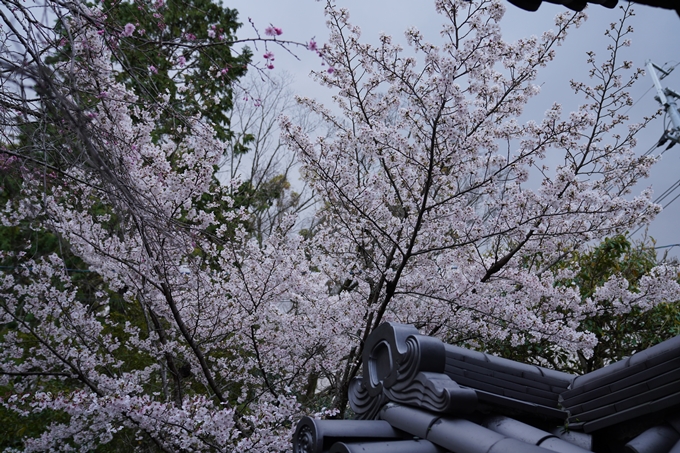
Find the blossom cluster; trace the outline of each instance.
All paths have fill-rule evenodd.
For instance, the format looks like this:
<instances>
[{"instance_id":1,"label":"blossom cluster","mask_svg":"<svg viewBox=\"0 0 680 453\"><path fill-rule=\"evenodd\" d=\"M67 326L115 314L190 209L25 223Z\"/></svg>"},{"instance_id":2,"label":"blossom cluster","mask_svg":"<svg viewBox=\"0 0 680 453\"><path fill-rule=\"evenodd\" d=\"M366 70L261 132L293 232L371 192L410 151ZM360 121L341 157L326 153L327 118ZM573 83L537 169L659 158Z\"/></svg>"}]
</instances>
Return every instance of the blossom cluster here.
<instances>
[{"instance_id":1,"label":"blossom cluster","mask_svg":"<svg viewBox=\"0 0 680 453\"><path fill-rule=\"evenodd\" d=\"M537 71L556 57L555 49L585 17L576 13L563 13L556 18L556 29L541 36L510 42L502 40L500 23L504 10L502 3L437 0L436 9L448 20L441 30L442 45L431 44L415 27L407 30L408 53L384 34L376 46L361 41L360 30L350 22L348 11L328 6L327 14L331 35L323 56L335 71L316 73L317 80L337 93L333 110L305 97L299 101L331 126L334 133L323 137L307 134L289 118L281 119L285 142L301 159L303 173L328 206L320 213L311 254L315 265L348 301L347 310L363 321L353 334L362 339L383 320L411 323L448 339L477 346L499 341L515 345L544 341L569 354L586 354L596 343L596 335L581 328L581 322L613 300L617 313L678 299L677 268L663 265L652 271L635 291L627 280L613 276L593 298L582 298L577 285L566 285L562 262L597 240L626 232L650 221L659 211L648 190L630 197L631 187L647 174L657 158L635 154L635 135L645 124L628 125L622 113L631 102L627 89L639 75L629 67L616 52L592 73L601 75L594 86L573 85L587 100L577 111L565 116L559 103L549 107L543 119L522 124L519 118L530 99L540 92L535 82ZM359 373L360 351L344 359L346 374ZM628 43L613 36L615 50Z\"/></svg>"},{"instance_id":2,"label":"blossom cluster","mask_svg":"<svg viewBox=\"0 0 680 453\"><path fill-rule=\"evenodd\" d=\"M406 53L386 35L375 45L364 44L347 11L327 6L330 40L322 49L313 39L305 46L320 56L328 68L315 74L320 83L335 90L336 111L307 98L299 101L328 125L329 134L310 134L291 118L281 118L282 140L302 163L301 174L323 202L305 235L293 233L298 218L285 215L269 234L256 237L247 227L253 217L238 181L218 185L214 175L227 147L204 117L174 115L172 133L158 133L162 113L173 109L168 93L149 103L118 81L110 39L95 26L101 13L76 3L77 13L65 23L72 38L69 56L55 62L49 101L62 107L61 116L47 115L42 140L62 152L60 166L30 167L41 153L11 150L25 161L2 157L0 166L22 173L21 192L0 211L2 224L53 232L69 253L40 256L18 252L14 269L0 271L0 323L5 326L0 353L0 405L20 416L59 416L37 435L23 439L23 451L93 451L101 444L130 442L166 451L286 451L293 421L307 412L341 417L347 408L347 386L360 372L363 341L382 320L411 323L451 341L480 345L492 340L516 344L542 340L566 351L588 354L596 338L578 325L607 301L617 314L680 298L676 267L662 264L643 277L634 291L620 275L611 278L589 298L582 298L574 281L576 270L559 265L590 242L646 223L659 211L647 190L634 197L627 194L656 160L635 154L635 136L641 125L628 126L617 110L628 105L622 73L630 66L612 58L601 67L606 79L594 87L574 83L588 103L567 116L556 103L537 121L523 124L519 118L528 101L537 94L536 72L555 57L554 49L583 18L580 14L558 16L556 31L508 44L501 36L502 3L491 1L437 0L436 9L443 15L442 46L430 43L414 28L405 33L412 51ZM91 279L84 286L65 264L75 256ZM137 37L135 24L126 24L118 37ZM189 55L175 55L172 64L184 70ZM272 24L264 33L274 39L283 32ZM219 37L220 30L208 25L208 39ZM273 68L274 54L267 50L262 57ZM557 155L561 164L548 168L548 157ZM529 181L538 168L539 182Z\"/></svg>"},{"instance_id":3,"label":"blossom cluster","mask_svg":"<svg viewBox=\"0 0 680 453\"><path fill-rule=\"evenodd\" d=\"M76 156L85 149L88 157L71 161L53 179L24 168L21 196L8 201L1 214L3 225L31 222L58 235L96 280L96 289L84 299L61 257L52 254L41 258L16 254L22 265L0 272L0 324L16 326L2 336L0 386L10 392L0 395L2 407L22 415L61 414L58 421L44 426L43 434L23 439L23 451L66 451L76 445L79 451L94 451L99 445L131 439L167 451L282 451L288 446L292 420L304 413L297 396L310 374L332 366L332 359L345 353L347 342L326 340L327 333L340 334L341 327L330 324L341 315L325 298L327 286L321 275L311 275L300 239L286 236L293 218L263 241L255 240L244 228L250 213L236 206L231 186L215 186L214 174L227 146L202 117L178 117L176 137L154 137L161 112L170 108L167 95L149 106L118 81L107 37L88 25L93 13L79 3L80 14L67 22L73 35L72 58L56 62L53 70L68 77L66 89L54 92L69 110L71 123L57 119L63 138L63 155ZM90 93L86 114L78 116L82 93Z\"/></svg>"}]
</instances>

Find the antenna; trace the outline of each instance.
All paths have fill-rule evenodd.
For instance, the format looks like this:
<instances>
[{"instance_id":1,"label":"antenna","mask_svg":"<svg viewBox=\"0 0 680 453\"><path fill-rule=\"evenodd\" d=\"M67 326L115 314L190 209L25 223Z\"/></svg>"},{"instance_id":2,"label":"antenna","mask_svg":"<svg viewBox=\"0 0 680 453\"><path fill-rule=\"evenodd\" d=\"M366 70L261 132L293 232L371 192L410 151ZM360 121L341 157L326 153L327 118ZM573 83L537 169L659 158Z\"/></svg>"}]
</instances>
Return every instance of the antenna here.
<instances>
[{"instance_id":1,"label":"antenna","mask_svg":"<svg viewBox=\"0 0 680 453\"><path fill-rule=\"evenodd\" d=\"M676 99L680 99L680 95L676 92L668 88L661 87L660 79L657 75L657 70L662 73L662 79L671 72L667 71L656 65L649 59L646 65L652 79L657 92L656 98L662 105L667 114L669 115L673 126L665 131L657 146L660 146L670 140L671 142L667 148L668 149L677 143L680 143L680 113L676 105Z\"/></svg>"}]
</instances>

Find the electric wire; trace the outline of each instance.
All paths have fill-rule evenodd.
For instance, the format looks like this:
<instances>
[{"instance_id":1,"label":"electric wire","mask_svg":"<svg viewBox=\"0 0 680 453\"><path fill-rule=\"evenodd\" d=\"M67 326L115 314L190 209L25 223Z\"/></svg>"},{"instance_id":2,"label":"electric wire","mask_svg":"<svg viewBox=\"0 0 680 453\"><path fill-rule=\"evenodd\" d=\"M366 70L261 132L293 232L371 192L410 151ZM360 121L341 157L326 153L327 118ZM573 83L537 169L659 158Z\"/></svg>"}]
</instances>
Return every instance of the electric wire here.
<instances>
[{"instance_id":1,"label":"electric wire","mask_svg":"<svg viewBox=\"0 0 680 453\"><path fill-rule=\"evenodd\" d=\"M680 198L680 194L677 195L669 202L664 206L664 209L668 207L672 202L679 198Z\"/></svg>"},{"instance_id":2,"label":"electric wire","mask_svg":"<svg viewBox=\"0 0 680 453\"><path fill-rule=\"evenodd\" d=\"M680 246L680 244L667 244L669 245L659 246L655 246L654 249L672 248L678 246Z\"/></svg>"},{"instance_id":3,"label":"electric wire","mask_svg":"<svg viewBox=\"0 0 680 453\"><path fill-rule=\"evenodd\" d=\"M660 203L674 192L680 187L680 177L668 188L655 199L654 198L653 203ZM658 144L654 144L642 155L645 156L649 155L652 151L658 147ZM634 235L644 227L644 225L641 225L635 230L626 236L631 237ZM678 198L680 198L680 193L665 205L661 208L665 209L673 202ZM666 148L660 153L660 157L667 152L670 148Z\"/></svg>"},{"instance_id":4,"label":"electric wire","mask_svg":"<svg viewBox=\"0 0 680 453\"><path fill-rule=\"evenodd\" d=\"M676 180L672 185L661 194L654 200L654 203L659 203L669 196L679 187L680 187L680 180Z\"/></svg>"},{"instance_id":5,"label":"electric wire","mask_svg":"<svg viewBox=\"0 0 680 453\"><path fill-rule=\"evenodd\" d=\"M630 106L624 113L623 111L623 115L625 115L639 102L646 97L646 96L649 92L650 91L655 88L653 84L643 93L643 94L639 96L637 100L632 104ZM668 74L673 71L676 67L680 65L680 61L674 65L668 68L669 69L664 69ZM670 61L665 63L663 64L665 65L671 63ZM664 77L660 78L663 79Z\"/></svg>"},{"instance_id":6,"label":"electric wire","mask_svg":"<svg viewBox=\"0 0 680 453\"><path fill-rule=\"evenodd\" d=\"M645 97L654 87L654 85L652 85L632 104L630 106L624 113L623 111L623 115L625 115L640 101L645 98Z\"/></svg>"},{"instance_id":7,"label":"electric wire","mask_svg":"<svg viewBox=\"0 0 680 453\"><path fill-rule=\"evenodd\" d=\"M660 203L662 202L676 191L680 186L680 179L678 179L652 202L656 203ZM680 198L680 194L678 194L661 207L665 209L671 205L676 200ZM664 71L668 74L680 65L680 62L676 62L675 64ZM654 149L658 147L658 144L654 144L648 151L643 154L643 156L649 155ZM667 130L666 124L668 119L668 115L666 111L663 120L664 130ZM627 236L630 237L634 235L645 226L642 225ZM627 113L641 98L636 101L625 111ZM641 96L644 97L651 90L652 86ZM662 155L670 148L668 147L659 154ZM656 247L660 249L664 247ZM668 64L669 62L664 63Z\"/></svg>"}]
</instances>

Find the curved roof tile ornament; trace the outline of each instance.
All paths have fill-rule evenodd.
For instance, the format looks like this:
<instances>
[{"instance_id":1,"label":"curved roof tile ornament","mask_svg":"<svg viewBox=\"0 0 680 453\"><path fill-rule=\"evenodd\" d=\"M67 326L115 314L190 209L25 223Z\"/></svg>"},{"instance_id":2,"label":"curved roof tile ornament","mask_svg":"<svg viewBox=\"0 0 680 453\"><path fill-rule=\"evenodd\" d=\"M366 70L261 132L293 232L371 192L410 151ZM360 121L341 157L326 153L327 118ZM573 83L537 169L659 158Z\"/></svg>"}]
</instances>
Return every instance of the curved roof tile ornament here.
<instances>
[{"instance_id":1,"label":"curved roof tile ornament","mask_svg":"<svg viewBox=\"0 0 680 453\"><path fill-rule=\"evenodd\" d=\"M363 359L364 376L355 379L350 385L349 396L350 406L360 419L373 419L385 403L390 401L427 409L440 413L473 413L477 405L477 395L474 390L463 388L445 374L446 354L445 346L438 338L423 336L412 326L393 323L383 323L369 337L364 348Z\"/></svg>"}]
</instances>

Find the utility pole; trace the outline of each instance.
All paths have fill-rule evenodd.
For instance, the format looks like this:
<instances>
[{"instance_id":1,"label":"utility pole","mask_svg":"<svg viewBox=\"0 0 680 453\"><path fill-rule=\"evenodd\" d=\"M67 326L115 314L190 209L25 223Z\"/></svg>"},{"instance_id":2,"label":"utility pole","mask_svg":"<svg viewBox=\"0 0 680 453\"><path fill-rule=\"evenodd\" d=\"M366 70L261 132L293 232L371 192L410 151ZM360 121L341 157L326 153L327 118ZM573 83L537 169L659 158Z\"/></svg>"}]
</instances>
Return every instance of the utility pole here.
<instances>
[{"instance_id":1,"label":"utility pole","mask_svg":"<svg viewBox=\"0 0 680 453\"><path fill-rule=\"evenodd\" d=\"M660 140L658 146L660 146L670 140L671 142L667 149L680 142L680 115L676 103L676 99L680 99L680 94L668 88L662 88L659 77L657 76L656 69L663 74L661 78L669 75L670 71L666 71L648 60L646 64L647 68L655 86L657 93L656 99L661 103L665 111L670 117L672 125L669 129L665 130L663 135Z\"/></svg>"}]
</instances>

